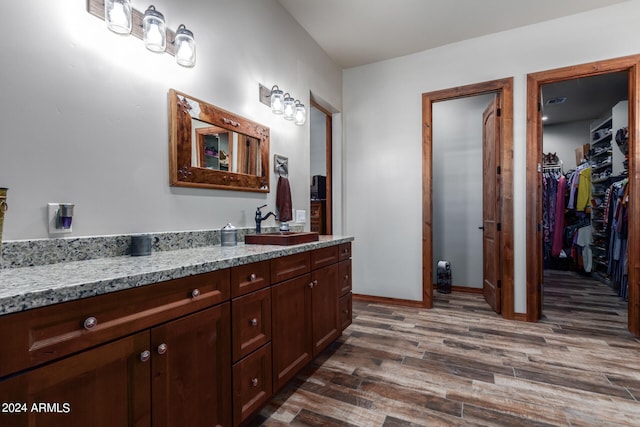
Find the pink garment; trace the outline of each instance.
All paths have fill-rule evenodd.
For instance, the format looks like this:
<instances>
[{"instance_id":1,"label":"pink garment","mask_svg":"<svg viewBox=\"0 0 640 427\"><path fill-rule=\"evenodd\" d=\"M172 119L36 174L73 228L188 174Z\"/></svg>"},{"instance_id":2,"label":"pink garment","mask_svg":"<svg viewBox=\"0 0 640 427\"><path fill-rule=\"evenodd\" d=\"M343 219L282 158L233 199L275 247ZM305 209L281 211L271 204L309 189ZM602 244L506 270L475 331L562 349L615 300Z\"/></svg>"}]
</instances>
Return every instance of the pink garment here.
<instances>
[{"instance_id":1,"label":"pink garment","mask_svg":"<svg viewBox=\"0 0 640 427\"><path fill-rule=\"evenodd\" d=\"M551 255L557 258L560 254L562 249L563 236L565 203L566 183L566 178L562 175L558 182L556 198L555 213L555 219L553 235Z\"/></svg>"}]
</instances>

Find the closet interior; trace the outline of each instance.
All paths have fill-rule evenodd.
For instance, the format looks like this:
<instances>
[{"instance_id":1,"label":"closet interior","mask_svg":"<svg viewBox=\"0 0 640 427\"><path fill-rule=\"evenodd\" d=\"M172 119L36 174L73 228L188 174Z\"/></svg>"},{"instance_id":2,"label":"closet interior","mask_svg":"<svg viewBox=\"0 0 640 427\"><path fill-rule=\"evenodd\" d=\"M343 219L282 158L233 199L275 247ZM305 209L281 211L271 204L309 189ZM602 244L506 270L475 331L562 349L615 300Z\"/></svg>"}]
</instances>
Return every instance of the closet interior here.
<instances>
[{"instance_id":1,"label":"closet interior","mask_svg":"<svg viewBox=\"0 0 640 427\"><path fill-rule=\"evenodd\" d=\"M545 269L574 271L579 274L594 276L615 289L620 297L627 300L628 276L628 73L622 72L549 84L542 87L543 139L543 163L541 167L543 199L543 214L542 235L544 252L543 263Z\"/></svg>"}]
</instances>

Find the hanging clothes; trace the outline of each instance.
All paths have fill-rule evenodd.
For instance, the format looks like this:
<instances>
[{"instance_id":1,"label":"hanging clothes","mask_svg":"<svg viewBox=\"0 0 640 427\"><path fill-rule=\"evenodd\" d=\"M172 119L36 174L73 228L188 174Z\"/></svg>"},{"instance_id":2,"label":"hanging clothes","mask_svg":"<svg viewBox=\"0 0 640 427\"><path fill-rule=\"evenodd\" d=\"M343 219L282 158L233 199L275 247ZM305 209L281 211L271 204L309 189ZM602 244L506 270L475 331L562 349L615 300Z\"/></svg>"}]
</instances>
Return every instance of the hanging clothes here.
<instances>
[{"instance_id":1,"label":"hanging clothes","mask_svg":"<svg viewBox=\"0 0 640 427\"><path fill-rule=\"evenodd\" d=\"M556 196L555 213L555 219L553 231L552 245L551 256L555 257L559 257L562 250L564 219L565 200L566 188L566 180L565 176L561 175L558 181Z\"/></svg>"}]
</instances>

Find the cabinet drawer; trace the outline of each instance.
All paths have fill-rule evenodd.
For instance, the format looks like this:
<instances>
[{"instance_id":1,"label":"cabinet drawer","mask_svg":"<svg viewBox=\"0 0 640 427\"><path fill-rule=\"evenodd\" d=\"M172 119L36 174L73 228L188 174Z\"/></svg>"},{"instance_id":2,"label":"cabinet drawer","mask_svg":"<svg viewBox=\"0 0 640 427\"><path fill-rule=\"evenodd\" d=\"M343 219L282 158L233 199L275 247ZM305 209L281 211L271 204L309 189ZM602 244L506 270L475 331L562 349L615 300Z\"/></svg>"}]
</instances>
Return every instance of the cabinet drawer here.
<instances>
[{"instance_id":1,"label":"cabinet drawer","mask_svg":"<svg viewBox=\"0 0 640 427\"><path fill-rule=\"evenodd\" d=\"M347 242L349 243L344 243L339 245L339 255L340 261L343 261L351 258L352 254L351 249L351 242Z\"/></svg>"},{"instance_id":2,"label":"cabinet drawer","mask_svg":"<svg viewBox=\"0 0 640 427\"><path fill-rule=\"evenodd\" d=\"M107 294L35 309L2 317L0 323L0 341L6 345L0 353L0 377L82 350L202 309L229 299L229 270L220 270Z\"/></svg>"},{"instance_id":3,"label":"cabinet drawer","mask_svg":"<svg viewBox=\"0 0 640 427\"><path fill-rule=\"evenodd\" d=\"M270 261L264 261L260 262L254 263L231 268L231 297L234 298L263 288L270 285Z\"/></svg>"},{"instance_id":4,"label":"cabinet drawer","mask_svg":"<svg viewBox=\"0 0 640 427\"><path fill-rule=\"evenodd\" d=\"M232 301L232 351L233 361L237 361L248 354L271 340L271 288L267 288L238 298Z\"/></svg>"},{"instance_id":5,"label":"cabinet drawer","mask_svg":"<svg viewBox=\"0 0 640 427\"><path fill-rule=\"evenodd\" d=\"M309 252L302 253L291 255L271 260L271 282L276 283L304 274L310 271L310 257Z\"/></svg>"},{"instance_id":6,"label":"cabinet drawer","mask_svg":"<svg viewBox=\"0 0 640 427\"><path fill-rule=\"evenodd\" d=\"M332 246L324 248L318 249L311 251L311 269L313 270L336 263L337 263L339 259L338 252L338 246Z\"/></svg>"},{"instance_id":7,"label":"cabinet drawer","mask_svg":"<svg viewBox=\"0 0 640 427\"><path fill-rule=\"evenodd\" d=\"M339 295L344 295L352 290L351 269L351 260L347 260L339 263Z\"/></svg>"},{"instance_id":8,"label":"cabinet drawer","mask_svg":"<svg viewBox=\"0 0 640 427\"><path fill-rule=\"evenodd\" d=\"M272 394L272 355L271 344L269 343L256 351L233 366L233 421L234 425L238 425L267 402L270 398Z\"/></svg>"},{"instance_id":9,"label":"cabinet drawer","mask_svg":"<svg viewBox=\"0 0 640 427\"><path fill-rule=\"evenodd\" d=\"M352 295L353 294L349 293L339 298L339 316L340 330L342 331L352 323Z\"/></svg>"}]
</instances>

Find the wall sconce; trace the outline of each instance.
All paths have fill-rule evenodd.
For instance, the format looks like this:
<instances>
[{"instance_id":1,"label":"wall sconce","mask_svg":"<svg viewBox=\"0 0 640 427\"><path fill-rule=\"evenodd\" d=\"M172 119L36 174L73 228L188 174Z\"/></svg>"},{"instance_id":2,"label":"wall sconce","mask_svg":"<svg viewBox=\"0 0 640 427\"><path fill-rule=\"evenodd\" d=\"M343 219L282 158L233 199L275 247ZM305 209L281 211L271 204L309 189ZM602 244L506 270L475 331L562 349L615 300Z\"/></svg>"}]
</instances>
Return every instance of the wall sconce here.
<instances>
[{"instance_id":1,"label":"wall sconce","mask_svg":"<svg viewBox=\"0 0 640 427\"><path fill-rule=\"evenodd\" d=\"M74 204L64 203L48 203L49 221L49 233L51 234L72 233L72 221L74 214Z\"/></svg>"},{"instance_id":2,"label":"wall sconce","mask_svg":"<svg viewBox=\"0 0 640 427\"><path fill-rule=\"evenodd\" d=\"M288 93L284 95L284 119L287 120L293 120L295 115L295 109L294 100L290 95L289 93Z\"/></svg>"},{"instance_id":3,"label":"wall sconce","mask_svg":"<svg viewBox=\"0 0 640 427\"><path fill-rule=\"evenodd\" d=\"M294 124L302 126L306 123L306 109L302 103L298 100L296 100L295 103L295 120Z\"/></svg>"},{"instance_id":4,"label":"wall sconce","mask_svg":"<svg viewBox=\"0 0 640 427\"><path fill-rule=\"evenodd\" d=\"M114 32L120 34L129 34L132 29L132 9L130 0L105 0L104 5L104 11L105 21L109 29Z\"/></svg>"},{"instance_id":5,"label":"wall sconce","mask_svg":"<svg viewBox=\"0 0 640 427\"><path fill-rule=\"evenodd\" d=\"M185 67L195 67L196 54L196 47L193 33L181 24L175 32L167 28L164 16L152 5L143 13L131 7L131 0L88 0L88 13L106 21L109 29L114 32L126 35L130 34L143 41L146 48L154 52L165 52L175 57L178 64Z\"/></svg>"},{"instance_id":6,"label":"wall sconce","mask_svg":"<svg viewBox=\"0 0 640 427\"><path fill-rule=\"evenodd\" d=\"M279 89L277 85L274 85L269 94L270 100L267 105L270 105L271 109L274 114L283 114L284 110L284 97L283 92Z\"/></svg>"},{"instance_id":7,"label":"wall sconce","mask_svg":"<svg viewBox=\"0 0 640 427\"><path fill-rule=\"evenodd\" d=\"M166 23L163 14L157 11L152 4L145 12L143 20L143 40L146 48L151 51L160 53L166 51Z\"/></svg>"},{"instance_id":8,"label":"wall sconce","mask_svg":"<svg viewBox=\"0 0 640 427\"><path fill-rule=\"evenodd\" d=\"M298 100L294 100L289 93L283 94L283 91L276 85L273 86L271 90L259 83L259 96L260 102L270 107L274 114L281 115L287 120L292 121L297 125L303 126L306 122L306 107Z\"/></svg>"},{"instance_id":9,"label":"wall sconce","mask_svg":"<svg viewBox=\"0 0 640 427\"><path fill-rule=\"evenodd\" d=\"M195 64L196 55L195 44L193 33L182 24L177 29L174 42L176 51L175 55L177 63L185 67L193 67Z\"/></svg>"}]
</instances>

